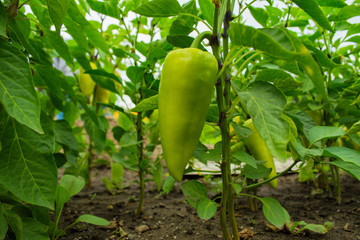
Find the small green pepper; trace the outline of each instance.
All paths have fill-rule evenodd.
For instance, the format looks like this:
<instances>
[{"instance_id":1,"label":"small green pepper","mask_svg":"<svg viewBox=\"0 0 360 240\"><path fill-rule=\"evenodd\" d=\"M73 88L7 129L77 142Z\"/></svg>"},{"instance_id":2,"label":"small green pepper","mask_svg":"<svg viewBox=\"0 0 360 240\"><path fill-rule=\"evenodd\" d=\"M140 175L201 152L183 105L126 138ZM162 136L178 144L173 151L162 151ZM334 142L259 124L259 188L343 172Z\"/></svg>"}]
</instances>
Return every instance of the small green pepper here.
<instances>
[{"instance_id":1,"label":"small green pepper","mask_svg":"<svg viewBox=\"0 0 360 240\"><path fill-rule=\"evenodd\" d=\"M248 136L245 140L245 144L249 151L255 159L255 160L264 161L263 165L268 168L271 168L272 170L268 176L265 178L268 179L277 175L273 157L267 146L265 142L261 137L259 133L255 127L252 119L247 119L249 120L245 121L244 126L252 130L252 134ZM278 187L277 186L277 178L269 182L269 185L274 188Z\"/></svg>"},{"instance_id":2,"label":"small green pepper","mask_svg":"<svg viewBox=\"0 0 360 240\"><path fill-rule=\"evenodd\" d=\"M197 146L205 121L212 96L218 68L218 64L216 59L212 54L196 48L186 48L171 51L165 59L163 66L160 83L158 105L161 143L163 150L167 167L171 175L178 181L182 180L184 170Z\"/></svg>"}]
</instances>

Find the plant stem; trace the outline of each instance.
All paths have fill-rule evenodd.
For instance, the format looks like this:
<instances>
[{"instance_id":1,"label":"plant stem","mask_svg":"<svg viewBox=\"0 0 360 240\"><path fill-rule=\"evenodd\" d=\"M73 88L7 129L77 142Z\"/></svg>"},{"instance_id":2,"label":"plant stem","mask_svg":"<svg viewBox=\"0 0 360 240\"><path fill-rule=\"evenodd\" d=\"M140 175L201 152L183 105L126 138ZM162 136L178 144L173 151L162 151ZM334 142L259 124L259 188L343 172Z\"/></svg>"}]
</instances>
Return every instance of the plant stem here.
<instances>
[{"instance_id":1,"label":"plant stem","mask_svg":"<svg viewBox=\"0 0 360 240\"><path fill-rule=\"evenodd\" d=\"M229 216L230 223L232 230L234 240L239 240L240 238L236 220L235 216L234 203L234 190L231 184L232 180L231 170L230 165L231 153L230 146L229 121L227 121L227 117L225 112L224 121L220 122L225 126L222 127L223 145L223 158L226 164L228 181L227 185L228 189L228 204L227 208ZM227 32L230 25L230 21L232 21L232 12L230 0L226 0L226 10L224 18L224 28L222 36L223 38L223 51L224 59L228 59L229 49L229 37ZM230 73L230 67L226 66L222 66L225 68L225 83L224 90L223 94L225 102L225 107L226 113L231 107L231 97L230 92L231 88Z\"/></svg>"},{"instance_id":2,"label":"plant stem","mask_svg":"<svg viewBox=\"0 0 360 240\"><path fill-rule=\"evenodd\" d=\"M280 173L272 177L261 182L256 183L245 187L244 186L243 190L249 189L256 188L275 179L283 175L292 169L299 161L300 160L295 160L289 167Z\"/></svg>"},{"instance_id":3,"label":"plant stem","mask_svg":"<svg viewBox=\"0 0 360 240\"><path fill-rule=\"evenodd\" d=\"M222 180L222 184L223 188L222 192L220 208L220 224L222 229L224 240L230 240L232 239L227 227L227 206L229 194L229 188L228 165L231 164L227 161L228 157L226 155L231 152L226 150L226 139L230 140L226 130L226 119L224 99L223 92L223 84L220 76L216 84L216 97L218 108L220 113L219 118L219 126L220 126L223 143L222 149L223 153L221 164ZM214 55L218 61L219 65L219 71L222 68L221 63L220 52L220 48L218 28L219 24L219 8L215 6L214 16L214 20L212 37L210 42Z\"/></svg>"},{"instance_id":4,"label":"plant stem","mask_svg":"<svg viewBox=\"0 0 360 240\"><path fill-rule=\"evenodd\" d=\"M142 117L142 112L138 112L137 117L136 123L137 129L137 141L139 142L138 147L138 160L139 166L138 164L139 172L139 183L140 191L139 202L138 207L136 211L136 216L139 217L143 210L143 205L145 192L145 188L144 171L141 165L142 162L144 157L143 150L143 136ZM140 92L141 97L140 101L142 97L141 90Z\"/></svg>"}]
</instances>

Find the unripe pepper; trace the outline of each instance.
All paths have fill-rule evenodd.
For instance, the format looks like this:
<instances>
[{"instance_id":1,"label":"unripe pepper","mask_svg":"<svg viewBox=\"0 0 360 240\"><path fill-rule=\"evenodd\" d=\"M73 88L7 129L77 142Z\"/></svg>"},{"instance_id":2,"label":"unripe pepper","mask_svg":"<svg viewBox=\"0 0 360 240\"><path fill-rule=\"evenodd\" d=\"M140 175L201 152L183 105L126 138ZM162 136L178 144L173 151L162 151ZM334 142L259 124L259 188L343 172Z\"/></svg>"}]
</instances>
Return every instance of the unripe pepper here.
<instances>
[{"instance_id":1,"label":"unripe pepper","mask_svg":"<svg viewBox=\"0 0 360 240\"><path fill-rule=\"evenodd\" d=\"M196 48L186 48L171 51L165 59L163 66L160 83L158 105L161 143L163 150L167 167L171 175L178 181L182 180L184 170L197 146L205 121L212 95L218 69L218 64L216 58L211 54Z\"/></svg>"},{"instance_id":2,"label":"unripe pepper","mask_svg":"<svg viewBox=\"0 0 360 240\"><path fill-rule=\"evenodd\" d=\"M252 119L247 119L249 120L245 121L244 126L252 130L252 134L248 136L245 140L246 147L247 147L249 151L255 159L255 160L264 161L263 165L268 168L271 168L272 170L268 176L265 178L268 179L277 175L273 157L266 144L255 127ZM269 182L270 186L274 188L278 187L277 186L277 178Z\"/></svg>"},{"instance_id":3,"label":"unripe pepper","mask_svg":"<svg viewBox=\"0 0 360 240\"><path fill-rule=\"evenodd\" d=\"M92 79L90 75L91 74L84 73L85 71L81 66L80 70L79 83L80 89L84 94L88 96L93 94L94 89L96 84ZM90 65L92 69L96 69L97 67L95 63L91 62L90 61Z\"/></svg>"}]
</instances>

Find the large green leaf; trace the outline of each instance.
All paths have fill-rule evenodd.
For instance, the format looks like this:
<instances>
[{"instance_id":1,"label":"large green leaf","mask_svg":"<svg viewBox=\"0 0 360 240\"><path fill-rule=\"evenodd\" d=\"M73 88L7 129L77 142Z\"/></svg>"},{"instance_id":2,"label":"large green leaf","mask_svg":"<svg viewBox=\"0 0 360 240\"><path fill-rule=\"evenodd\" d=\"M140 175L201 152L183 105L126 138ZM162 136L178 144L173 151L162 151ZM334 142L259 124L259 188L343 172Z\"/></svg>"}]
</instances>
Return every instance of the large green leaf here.
<instances>
[{"instance_id":1,"label":"large green leaf","mask_svg":"<svg viewBox=\"0 0 360 240\"><path fill-rule=\"evenodd\" d=\"M342 169L351 175L355 178L360 181L360 168L359 166L349 162L347 162L340 160L334 160L336 161L325 162L327 163L338 167Z\"/></svg>"},{"instance_id":2,"label":"large green leaf","mask_svg":"<svg viewBox=\"0 0 360 240\"><path fill-rule=\"evenodd\" d=\"M3 110L0 114L1 123L0 128L0 137L3 148L0 154L0 185L5 186L11 192L24 201L28 203L54 209L53 197L54 197L57 181L57 169L55 161L52 154L55 150L55 144L51 120L43 113L41 119L42 126L45 132L44 134L40 134L17 122Z\"/></svg>"},{"instance_id":3,"label":"large green leaf","mask_svg":"<svg viewBox=\"0 0 360 240\"><path fill-rule=\"evenodd\" d=\"M177 0L155 0L147 2L146 2L134 10L133 9L134 12L147 17L166 17L178 15L182 10L181 6L180 5Z\"/></svg>"},{"instance_id":4,"label":"large green leaf","mask_svg":"<svg viewBox=\"0 0 360 240\"><path fill-rule=\"evenodd\" d=\"M356 5L352 4L354 5L349 5L342 8L335 14L334 14L329 17L329 21L343 21L360 15L360 5Z\"/></svg>"},{"instance_id":5,"label":"large green leaf","mask_svg":"<svg viewBox=\"0 0 360 240\"><path fill-rule=\"evenodd\" d=\"M32 218L26 218L22 219L22 240L35 240L33 239L40 240L50 240L47 230L44 225Z\"/></svg>"},{"instance_id":6,"label":"large green leaf","mask_svg":"<svg viewBox=\"0 0 360 240\"><path fill-rule=\"evenodd\" d=\"M272 224L279 229L282 229L285 225L289 226L290 222L290 217L286 209L282 207L280 203L275 199L273 198L266 197L264 198L259 198L259 199L263 204L262 208L265 216L268 221Z\"/></svg>"},{"instance_id":7,"label":"large green leaf","mask_svg":"<svg viewBox=\"0 0 360 240\"><path fill-rule=\"evenodd\" d=\"M332 138L338 137L344 135L345 135L345 131L340 127L328 126L315 126L309 130L309 142L310 142L309 146L313 145L314 143L318 141L327 139Z\"/></svg>"},{"instance_id":8,"label":"large green leaf","mask_svg":"<svg viewBox=\"0 0 360 240\"><path fill-rule=\"evenodd\" d=\"M302 9L310 16L311 16L313 20L319 24L319 25L328 30L333 32L333 30L328 20L316 1L317 0L291 0Z\"/></svg>"},{"instance_id":9,"label":"large green leaf","mask_svg":"<svg viewBox=\"0 0 360 240\"><path fill-rule=\"evenodd\" d=\"M39 133L43 133L40 123L40 105L35 91L31 73L28 61L23 53L3 39L0 39L0 93L1 97L0 100L4 106L9 115L16 119L19 122L26 125Z\"/></svg>"},{"instance_id":10,"label":"large green leaf","mask_svg":"<svg viewBox=\"0 0 360 240\"><path fill-rule=\"evenodd\" d=\"M254 49L263 51L277 58L292 59L297 55L295 52L286 48L280 43L278 39L275 39L270 35L265 32L255 28L238 23L230 23L229 35L231 40L233 44L240 46L245 46L254 48Z\"/></svg>"},{"instance_id":11,"label":"large green leaf","mask_svg":"<svg viewBox=\"0 0 360 240\"><path fill-rule=\"evenodd\" d=\"M268 147L271 153L277 158L283 160L287 158L286 150L287 144L290 140L290 128L288 122L282 118L282 113L286 104L286 100L283 94L275 87L271 84L266 82L255 82L249 85L248 89L244 92L239 91L236 87L238 95L240 96L241 102L244 107L253 120L256 128Z\"/></svg>"},{"instance_id":12,"label":"large green leaf","mask_svg":"<svg viewBox=\"0 0 360 240\"><path fill-rule=\"evenodd\" d=\"M152 96L143 100L136 105L137 106L130 111L137 112L142 112L157 109L158 107L158 95L153 95L155 96Z\"/></svg>"},{"instance_id":13,"label":"large green leaf","mask_svg":"<svg viewBox=\"0 0 360 240\"><path fill-rule=\"evenodd\" d=\"M60 32L64 19L67 14L68 8L69 8L70 0L47 0L48 10L49 8L49 14L54 24L57 31Z\"/></svg>"},{"instance_id":14,"label":"large green leaf","mask_svg":"<svg viewBox=\"0 0 360 240\"><path fill-rule=\"evenodd\" d=\"M360 154L358 151L345 147L328 147L323 149L323 155L326 156L331 157L335 157L345 162L351 163L357 165L360 169Z\"/></svg>"},{"instance_id":15,"label":"large green leaf","mask_svg":"<svg viewBox=\"0 0 360 240\"><path fill-rule=\"evenodd\" d=\"M10 31L10 35L12 39L13 40L20 43L22 45L23 45L26 50L36 61L41 62L41 60L37 52L34 48L29 42L28 35L26 32L30 33L30 25L25 22L30 20L21 21L13 20L9 22L8 26Z\"/></svg>"}]
</instances>

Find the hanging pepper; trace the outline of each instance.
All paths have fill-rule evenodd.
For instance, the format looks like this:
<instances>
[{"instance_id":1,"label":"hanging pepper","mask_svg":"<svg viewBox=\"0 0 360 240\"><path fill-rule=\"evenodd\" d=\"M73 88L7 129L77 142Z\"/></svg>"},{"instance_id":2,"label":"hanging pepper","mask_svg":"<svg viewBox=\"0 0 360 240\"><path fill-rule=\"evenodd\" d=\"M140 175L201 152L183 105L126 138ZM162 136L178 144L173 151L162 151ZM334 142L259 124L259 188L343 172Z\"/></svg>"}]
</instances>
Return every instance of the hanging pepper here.
<instances>
[{"instance_id":1,"label":"hanging pepper","mask_svg":"<svg viewBox=\"0 0 360 240\"><path fill-rule=\"evenodd\" d=\"M182 180L184 170L195 150L199 140L211 100L218 69L218 64L216 58L211 54L196 48L186 48L171 51L165 59L163 66L160 83L158 105L161 143L163 150L167 167L171 175L178 181Z\"/></svg>"},{"instance_id":2,"label":"hanging pepper","mask_svg":"<svg viewBox=\"0 0 360 240\"><path fill-rule=\"evenodd\" d=\"M245 143L245 144L249 151L255 159L255 160L264 161L263 165L268 168L271 168L272 170L268 176L265 178L268 179L277 175L273 157L268 148L266 144L255 127L252 119L247 119L249 120L245 121L244 126L252 130L252 134L246 138ZM274 188L278 187L277 186L277 178L269 182L269 185Z\"/></svg>"}]
</instances>

